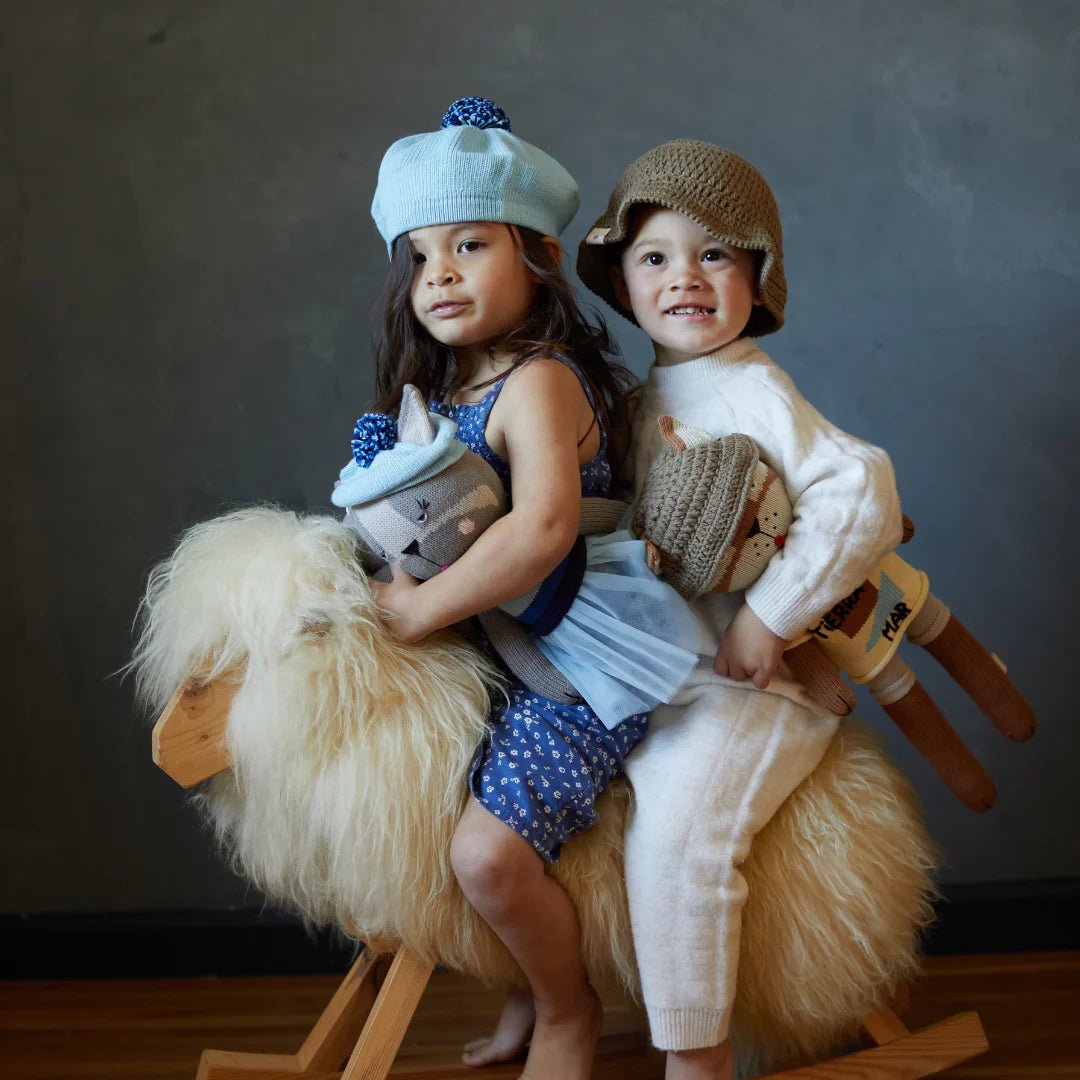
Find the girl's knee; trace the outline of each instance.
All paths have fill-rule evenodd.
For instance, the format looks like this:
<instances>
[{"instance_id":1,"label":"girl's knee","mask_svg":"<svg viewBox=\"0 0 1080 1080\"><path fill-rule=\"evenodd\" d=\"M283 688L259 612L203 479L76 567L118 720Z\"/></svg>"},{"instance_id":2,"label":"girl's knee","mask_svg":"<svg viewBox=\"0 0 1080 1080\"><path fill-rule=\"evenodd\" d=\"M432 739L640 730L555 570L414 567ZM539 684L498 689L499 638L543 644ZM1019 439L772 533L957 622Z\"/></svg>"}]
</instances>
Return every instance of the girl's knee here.
<instances>
[{"instance_id":1,"label":"girl's knee","mask_svg":"<svg viewBox=\"0 0 1080 1080\"><path fill-rule=\"evenodd\" d=\"M478 907L500 907L514 901L516 891L525 885L532 874L543 873L542 860L526 841L489 813L481 809L482 816L466 813L454 834L450 851L451 866L466 897Z\"/></svg>"}]
</instances>

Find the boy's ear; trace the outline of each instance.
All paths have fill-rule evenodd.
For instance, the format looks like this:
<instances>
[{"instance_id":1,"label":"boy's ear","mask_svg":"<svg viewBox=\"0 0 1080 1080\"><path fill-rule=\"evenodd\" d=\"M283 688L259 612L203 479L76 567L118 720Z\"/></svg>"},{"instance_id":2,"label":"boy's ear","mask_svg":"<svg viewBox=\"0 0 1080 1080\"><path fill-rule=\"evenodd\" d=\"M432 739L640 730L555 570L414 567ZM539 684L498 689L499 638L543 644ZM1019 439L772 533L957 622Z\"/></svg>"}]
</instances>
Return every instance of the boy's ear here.
<instances>
[{"instance_id":1,"label":"boy's ear","mask_svg":"<svg viewBox=\"0 0 1080 1080\"><path fill-rule=\"evenodd\" d=\"M616 298L621 305L628 310L632 310L631 302L624 275L622 271L621 266L613 264L608 267L608 274Z\"/></svg>"}]
</instances>

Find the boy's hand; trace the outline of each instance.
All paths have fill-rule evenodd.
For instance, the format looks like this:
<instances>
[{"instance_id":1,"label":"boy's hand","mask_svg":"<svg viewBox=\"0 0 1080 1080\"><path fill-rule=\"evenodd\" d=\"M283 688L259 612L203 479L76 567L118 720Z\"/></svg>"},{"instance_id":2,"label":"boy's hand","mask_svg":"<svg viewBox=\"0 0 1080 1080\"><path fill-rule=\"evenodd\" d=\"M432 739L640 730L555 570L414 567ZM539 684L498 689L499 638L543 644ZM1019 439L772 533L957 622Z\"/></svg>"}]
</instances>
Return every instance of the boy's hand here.
<instances>
[{"instance_id":1,"label":"boy's hand","mask_svg":"<svg viewBox=\"0 0 1080 1080\"><path fill-rule=\"evenodd\" d=\"M751 678L758 689L764 689L768 686L788 642L775 634L760 620L749 606L744 603L722 635L719 649L714 662L714 669L717 674L741 681Z\"/></svg>"}]
</instances>

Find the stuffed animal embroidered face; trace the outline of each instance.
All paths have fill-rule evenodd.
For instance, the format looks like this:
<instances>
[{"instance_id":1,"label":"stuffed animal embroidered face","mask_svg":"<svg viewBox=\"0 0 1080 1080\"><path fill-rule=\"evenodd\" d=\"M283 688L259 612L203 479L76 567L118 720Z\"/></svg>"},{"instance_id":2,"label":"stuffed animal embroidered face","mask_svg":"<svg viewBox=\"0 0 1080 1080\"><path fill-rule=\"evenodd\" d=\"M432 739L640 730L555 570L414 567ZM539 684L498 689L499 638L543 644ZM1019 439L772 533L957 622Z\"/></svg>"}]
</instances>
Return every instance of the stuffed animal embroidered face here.
<instances>
[{"instance_id":1,"label":"stuffed animal embroidered face","mask_svg":"<svg viewBox=\"0 0 1080 1080\"><path fill-rule=\"evenodd\" d=\"M484 530L507 511L503 484L490 465L455 438L455 422L429 412L418 390L409 384L404 390L398 421L384 414L365 414L357 423L353 439L354 459L345 466L331 496L335 505L346 508L344 521L356 532L365 546L381 560L398 565L411 576L425 581L458 559Z\"/></svg>"},{"instance_id":2,"label":"stuffed animal embroidered face","mask_svg":"<svg viewBox=\"0 0 1080 1080\"><path fill-rule=\"evenodd\" d=\"M650 467L632 530L650 546L650 565L689 600L711 592L726 592L744 589L758 579L770 560L781 552L794 516L791 503L777 473L760 460L757 446L748 436L737 434L718 439L667 416L660 419L660 429L667 446Z\"/></svg>"}]
</instances>

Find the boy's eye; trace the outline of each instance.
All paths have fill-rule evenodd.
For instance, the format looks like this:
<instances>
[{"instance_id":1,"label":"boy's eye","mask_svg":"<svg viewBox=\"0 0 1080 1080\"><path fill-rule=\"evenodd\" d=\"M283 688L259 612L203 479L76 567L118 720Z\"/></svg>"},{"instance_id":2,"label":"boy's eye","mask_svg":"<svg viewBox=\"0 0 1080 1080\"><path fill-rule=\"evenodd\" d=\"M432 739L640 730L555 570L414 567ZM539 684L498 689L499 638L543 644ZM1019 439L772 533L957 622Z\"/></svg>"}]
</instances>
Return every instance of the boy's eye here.
<instances>
[{"instance_id":1,"label":"boy's eye","mask_svg":"<svg viewBox=\"0 0 1080 1080\"><path fill-rule=\"evenodd\" d=\"M662 254L655 252L646 254L642 260L645 265L656 266L662 265L664 258Z\"/></svg>"},{"instance_id":2,"label":"boy's eye","mask_svg":"<svg viewBox=\"0 0 1080 1080\"><path fill-rule=\"evenodd\" d=\"M477 240L466 240L461 243L458 250L467 253L477 252L482 246L481 242Z\"/></svg>"},{"instance_id":3,"label":"boy's eye","mask_svg":"<svg viewBox=\"0 0 1080 1080\"><path fill-rule=\"evenodd\" d=\"M706 261L721 261L730 258L727 252L726 252L721 249L709 249L704 253L703 258Z\"/></svg>"}]
</instances>

